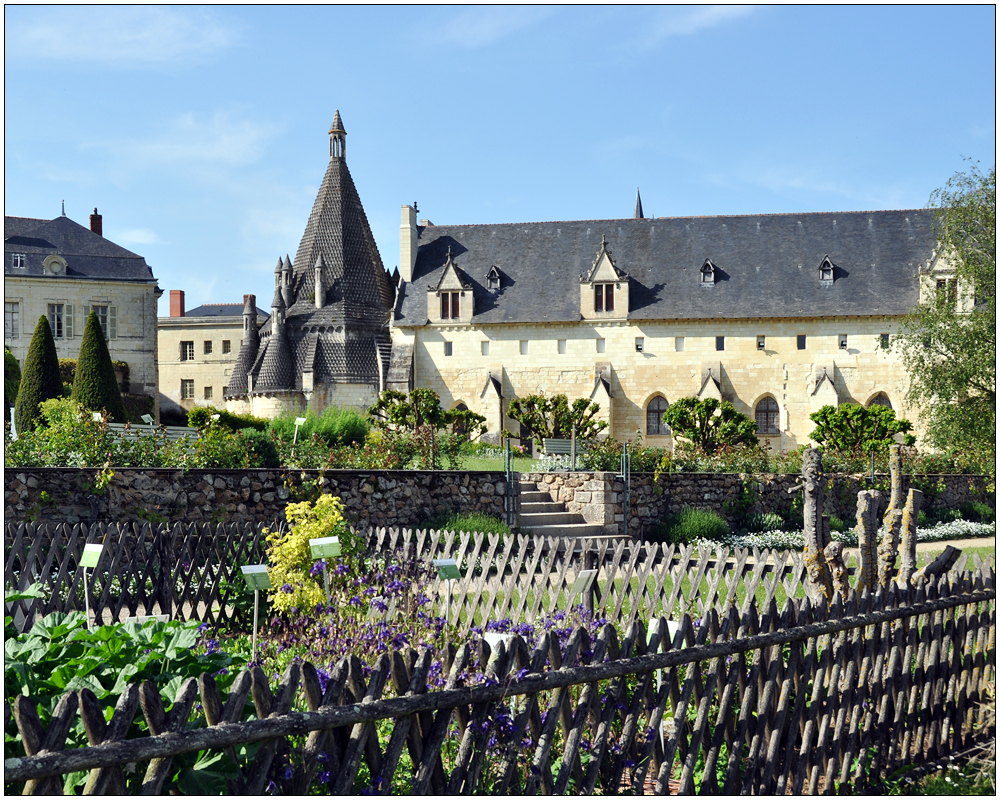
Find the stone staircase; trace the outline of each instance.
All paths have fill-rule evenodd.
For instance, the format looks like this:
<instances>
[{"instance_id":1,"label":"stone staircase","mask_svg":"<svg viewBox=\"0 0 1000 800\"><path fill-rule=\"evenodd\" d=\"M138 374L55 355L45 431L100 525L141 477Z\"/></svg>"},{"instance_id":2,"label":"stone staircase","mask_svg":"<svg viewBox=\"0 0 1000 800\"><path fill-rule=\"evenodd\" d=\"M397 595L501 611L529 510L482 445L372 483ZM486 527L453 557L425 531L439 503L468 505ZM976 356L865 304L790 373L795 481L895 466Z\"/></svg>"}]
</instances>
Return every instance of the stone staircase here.
<instances>
[{"instance_id":1,"label":"stone staircase","mask_svg":"<svg viewBox=\"0 0 1000 800\"><path fill-rule=\"evenodd\" d=\"M536 483L520 481L521 510L519 520L519 527L531 535L574 538L596 537L607 538L621 538L614 536L607 536L601 524L588 524L580 514L567 512L563 502L553 502L548 492L539 490Z\"/></svg>"}]
</instances>

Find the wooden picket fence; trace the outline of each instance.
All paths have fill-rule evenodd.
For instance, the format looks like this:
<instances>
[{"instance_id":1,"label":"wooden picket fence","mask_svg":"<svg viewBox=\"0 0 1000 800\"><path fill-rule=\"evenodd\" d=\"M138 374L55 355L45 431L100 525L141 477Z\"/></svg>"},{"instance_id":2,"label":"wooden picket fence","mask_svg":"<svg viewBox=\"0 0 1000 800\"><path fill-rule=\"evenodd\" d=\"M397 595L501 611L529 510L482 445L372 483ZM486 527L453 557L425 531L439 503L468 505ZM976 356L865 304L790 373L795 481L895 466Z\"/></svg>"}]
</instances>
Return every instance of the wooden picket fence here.
<instances>
[{"instance_id":1,"label":"wooden picket fence","mask_svg":"<svg viewBox=\"0 0 1000 800\"><path fill-rule=\"evenodd\" d=\"M11 709L26 752L5 762L5 793L60 793L69 774L87 770L86 793L160 793L174 788L182 754L219 754L230 766L222 794L305 794L311 787L324 793L547 794L641 793L768 794L865 793L903 766L942 759L996 733L983 702L995 674L995 573L935 576L926 586L819 604L791 599L780 613L773 599L760 610L752 601L746 610L709 608L697 621L685 613L672 640L663 619L648 629L636 620L620 641L614 625L605 625L593 639L579 627L564 641L552 630L532 646L516 635L494 648L476 639L442 653L409 650L387 653L367 669L354 656L333 666L324 692L314 665L292 663L274 689L258 667L238 674L225 697L210 674L184 681L167 709L159 691L148 682L100 702L88 689L62 696L45 727L32 700L20 695ZM444 662L448 677L444 690L429 691L426 678L436 658ZM80 720L88 742L66 749L66 740ZM102 711L114 707L109 723Z\"/></svg>"},{"instance_id":2,"label":"wooden picket fence","mask_svg":"<svg viewBox=\"0 0 1000 800\"><path fill-rule=\"evenodd\" d=\"M461 566L462 577L451 584L451 620L463 635L489 621L531 622L581 604L597 618L613 620L623 629L635 621L663 616L674 620L686 611L700 618L711 606L721 611L734 602L745 610L754 597L762 608L772 599L805 595L806 569L802 554L794 551L720 550L605 539L566 539L444 531L376 528L365 532L370 552L391 551L421 559L455 557ZM48 599L18 600L8 609L20 630L26 630L37 616L54 611L83 610L84 572L78 566L85 542L106 544L99 567L88 572L87 584L93 617L101 624L137 616L168 614L172 619L205 621L215 631L224 628L250 629L252 605L238 567L266 561L263 526L192 524L39 524L22 522L5 525L5 586L22 589L39 580L49 591ZM582 569L600 570L590 593L573 594L574 582ZM435 576L428 587L440 615L445 613L446 584ZM956 574L985 568L979 559L963 555L952 569Z\"/></svg>"}]
</instances>

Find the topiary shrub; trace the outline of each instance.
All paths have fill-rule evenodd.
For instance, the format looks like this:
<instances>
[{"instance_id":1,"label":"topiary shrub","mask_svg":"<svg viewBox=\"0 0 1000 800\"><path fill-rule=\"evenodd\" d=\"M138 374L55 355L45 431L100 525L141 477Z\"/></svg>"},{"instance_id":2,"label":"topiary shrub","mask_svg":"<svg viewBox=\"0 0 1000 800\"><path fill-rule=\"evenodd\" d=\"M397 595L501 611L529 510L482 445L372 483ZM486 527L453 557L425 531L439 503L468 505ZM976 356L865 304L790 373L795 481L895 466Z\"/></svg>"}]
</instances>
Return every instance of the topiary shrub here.
<instances>
[{"instance_id":1,"label":"topiary shrub","mask_svg":"<svg viewBox=\"0 0 1000 800\"><path fill-rule=\"evenodd\" d=\"M657 524L648 538L652 541L679 544L691 543L698 539L718 540L730 533L728 523L719 515L711 510L698 508L685 508L676 515L672 515Z\"/></svg>"},{"instance_id":2,"label":"topiary shrub","mask_svg":"<svg viewBox=\"0 0 1000 800\"><path fill-rule=\"evenodd\" d=\"M73 386L73 398L88 410L105 412L113 422L126 422L126 414L122 401L120 389L101 326L96 313L91 311L87 319L81 344Z\"/></svg>"},{"instance_id":3,"label":"topiary shrub","mask_svg":"<svg viewBox=\"0 0 1000 800\"><path fill-rule=\"evenodd\" d=\"M21 371L19 363L17 359L5 344L4 351L4 386L5 390L4 413L4 422L10 422L10 406L15 404L21 377Z\"/></svg>"},{"instance_id":4,"label":"topiary shrub","mask_svg":"<svg viewBox=\"0 0 1000 800\"><path fill-rule=\"evenodd\" d=\"M15 404L15 424L18 432L34 430L40 420L40 404L46 400L63 397L57 352L47 317L42 314L37 324L29 346Z\"/></svg>"}]
</instances>

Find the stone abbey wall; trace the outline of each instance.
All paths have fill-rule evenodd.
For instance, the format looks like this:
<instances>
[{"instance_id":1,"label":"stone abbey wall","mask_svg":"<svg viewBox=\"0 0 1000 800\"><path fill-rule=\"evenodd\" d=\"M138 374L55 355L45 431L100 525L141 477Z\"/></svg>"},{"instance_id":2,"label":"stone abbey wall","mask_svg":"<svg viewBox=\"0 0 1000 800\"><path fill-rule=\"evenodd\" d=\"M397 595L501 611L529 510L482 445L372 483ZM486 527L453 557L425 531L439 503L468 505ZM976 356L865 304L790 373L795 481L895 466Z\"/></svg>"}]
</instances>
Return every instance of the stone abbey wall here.
<instances>
[{"instance_id":1,"label":"stone abbey wall","mask_svg":"<svg viewBox=\"0 0 1000 800\"><path fill-rule=\"evenodd\" d=\"M503 472L344 471L218 470L117 469L105 492L95 495L89 491L97 471L90 469L33 468L4 470L5 521L31 520L57 522L115 521L230 522L272 523L284 519L284 506L304 498L308 482L322 481L321 489L343 498L349 519L360 527L415 526L434 516L452 511L484 512L503 517L506 480ZM515 495L515 512L520 508Z\"/></svg>"},{"instance_id":2,"label":"stone abbey wall","mask_svg":"<svg viewBox=\"0 0 1000 800\"><path fill-rule=\"evenodd\" d=\"M96 495L89 492L97 471L88 469L31 468L4 470L5 521L31 520L57 522L149 520L175 522L270 522L283 519L286 504L303 498L307 482L324 481L321 489L343 497L350 520L361 526L411 527L449 511L484 512L503 518L506 480L502 472L347 471L217 470L118 469L106 491ZM629 533L641 536L659 520L688 506L716 510L732 524L741 511L774 511L789 517L796 495L787 491L799 483L800 475L672 473L660 476L657 493L651 473L632 473ZM542 472L517 474L519 480L533 482L572 512L581 513L587 522L604 525L607 533L622 532L622 481L612 472ZM979 500L995 508L995 497L987 477L962 475L904 476L903 487L923 490L925 508L953 508L968 500ZM867 487L864 475L828 475L823 511L852 525L858 491ZM514 513L521 509L517 481L511 487Z\"/></svg>"}]
</instances>

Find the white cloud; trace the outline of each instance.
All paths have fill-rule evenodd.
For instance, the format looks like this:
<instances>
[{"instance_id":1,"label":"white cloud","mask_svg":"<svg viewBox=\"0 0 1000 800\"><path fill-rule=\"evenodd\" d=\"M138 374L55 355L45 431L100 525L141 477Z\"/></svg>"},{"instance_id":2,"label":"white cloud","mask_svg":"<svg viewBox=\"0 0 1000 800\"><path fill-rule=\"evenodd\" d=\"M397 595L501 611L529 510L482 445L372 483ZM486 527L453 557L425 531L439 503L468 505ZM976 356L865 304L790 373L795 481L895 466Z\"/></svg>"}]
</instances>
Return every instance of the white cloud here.
<instances>
[{"instance_id":1,"label":"white cloud","mask_svg":"<svg viewBox=\"0 0 1000 800\"><path fill-rule=\"evenodd\" d=\"M12 9L7 8L8 22L5 26L5 60L9 63L15 60L19 63L65 61L95 62L116 66L154 65L203 59L238 43L240 33L204 9L153 6L60 6L54 7L22 8L12 14Z\"/></svg>"},{"instance_id":2,"label":"white cloud","mask_svg":"<svg viewBox=\"0 0 1000 800\"><path fill-rule=\"evenodd\" d=\"M683 36L690 36L703 30L713 28L748 15L754 11L754 6L704 6L692 8L672 8L661 11L651 23L638 43L641 47L652 47L669 38Z\"/></svg>"},{"instance_id":3,"label":"white cloud","mask_svg":"<svg viewBox=\"0 0 1000 800\"><path fill-rule=\"evenodd\" d=\"M236 118L227 112L216 112L210 119L200 119L191 113L182 115L169 124L163 133L147 140L131 140L93 145L107 147L119 155L144 166L216 164L226 166L240 166L256 162L263 155L266 143L278 133L280 126Z\"/></svg>"},{"instance_id":4,"label":"white cloud","mask_svg":"<svg viewBox=\"0 0 1000 800\"><path fill-rule=\"evenodd\" d=\"M160 239L159 235L153 231L147 228L137 228L124 231L115 235L115 240L124 243L146 245L159 243Z\"/></svg>"},{"instance_id":5,"label":"white cloud","mask_svg":"<svg viewBox=\"0 0 1000 800\"><path fill-rule=\"evenodd\" d=\"M441 41L459 46L465 49L473 49L491 44L515 32L533 24L553 14L553 9L525 7L483 7L465 10L453 17L438 31L437 38Z\"/></svg>"}]
</instances>

